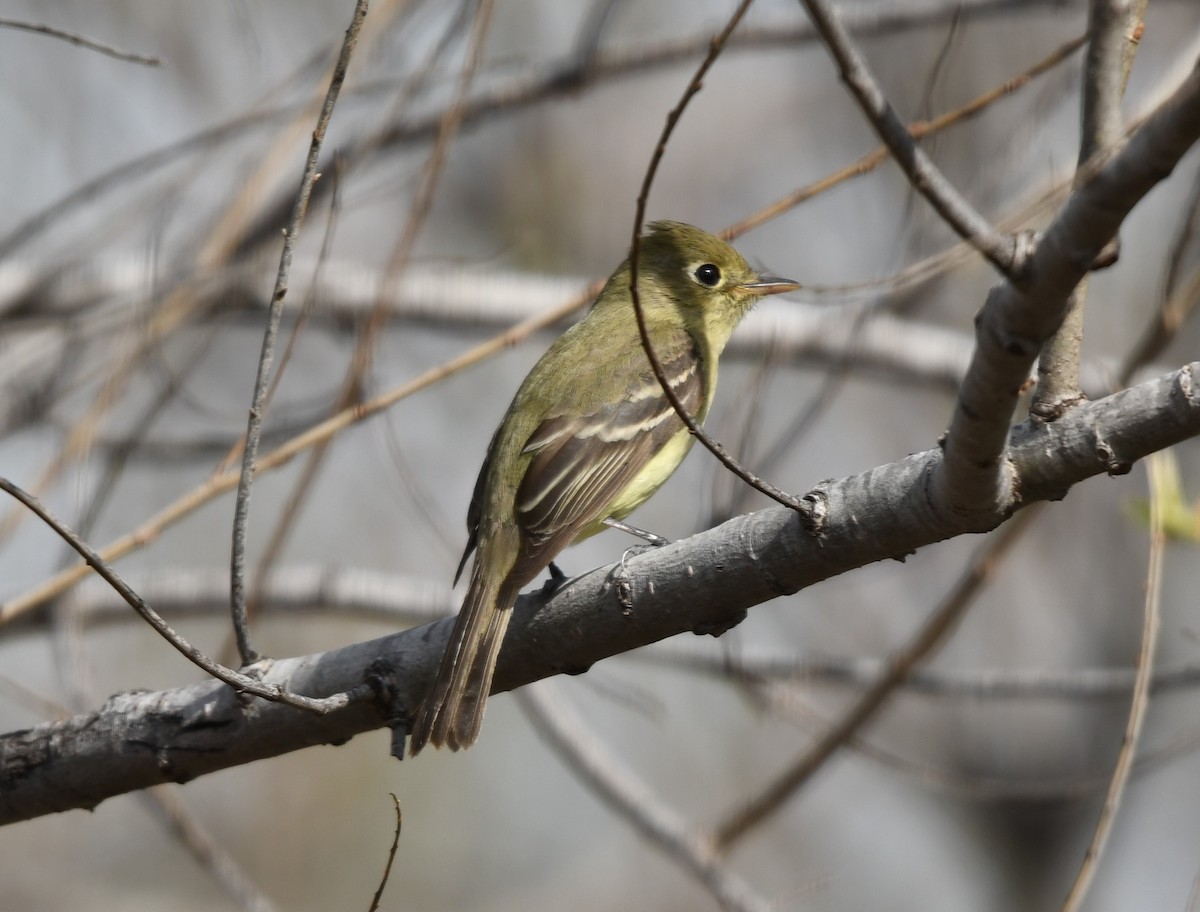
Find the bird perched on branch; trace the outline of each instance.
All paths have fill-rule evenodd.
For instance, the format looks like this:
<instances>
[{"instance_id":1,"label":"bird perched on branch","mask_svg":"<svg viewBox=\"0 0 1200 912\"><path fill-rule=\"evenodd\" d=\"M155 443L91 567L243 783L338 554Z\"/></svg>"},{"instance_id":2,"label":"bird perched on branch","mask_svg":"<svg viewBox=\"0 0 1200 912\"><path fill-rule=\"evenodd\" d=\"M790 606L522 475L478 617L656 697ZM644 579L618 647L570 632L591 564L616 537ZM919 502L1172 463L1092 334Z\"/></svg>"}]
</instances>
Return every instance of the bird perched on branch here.
<instances>
[{"instance_id":1,"label":"bird perched on branch","mask_svg":"<svg viewBox=\"0 0 1200 912\"><path fill-rule=\"evenodd\" d=\"M411 730L410 749L415 756L427 743L456 750L471 746L477 738L502 641L519 591L540 575L563 548L623 519L657 490L682 462L694 439L665 394L643 348L630 292L630 268L627 261L612 275L585 317L556 341L527 375L492 439L468 511L468 541L455 581L477 548L468 589L432 688L419 710ZM761 296L796 290L798 282L757 273L731 245L699 229L677 221L652 222L639 244L638 295L650 341L670 385L687 412L702 424L709 411L716 387L718 359L735 327Z\"/></svg>"}]
</instances>

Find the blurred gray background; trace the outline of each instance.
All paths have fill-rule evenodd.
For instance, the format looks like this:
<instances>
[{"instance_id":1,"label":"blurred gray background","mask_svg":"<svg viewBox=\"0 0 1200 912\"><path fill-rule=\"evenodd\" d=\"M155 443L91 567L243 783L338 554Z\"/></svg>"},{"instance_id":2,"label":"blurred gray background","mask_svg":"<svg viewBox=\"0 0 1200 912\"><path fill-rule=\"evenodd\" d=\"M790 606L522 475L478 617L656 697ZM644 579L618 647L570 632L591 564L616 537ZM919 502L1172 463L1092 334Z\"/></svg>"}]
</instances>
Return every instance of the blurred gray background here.
<instances>
[{"instance_id":1,"label":"blurred gray background","mask_svg":"<svg viewBox=\"0 0 1200 912\"><path fill-rule=\"evenodd\" d=\"M206 480L243 430L283 219L299 176L314 113L352 3L55 2L0 2L0 17L52 25L164 60L149 69L29 32L0 28L0 314L6 390L0 473L32 488L122 363L135 366L83 451L56 473L44 496L70 523L82 523L96 494L108 495L87 536L105 544ZM174 795L278 910L367 909L395 826L390 791L404 807L404 833L382 909L715 909L708 892L597 798L538 737L511 695L495 699L476 749L395 763L384 732L210 776ZM1122 734L1129 696L1088 699L1047 690L1012 700L902 691L875 724L731 855L731 867L780 908L930 910L1057 909L1086 848ZM731 3L614 3L599 37L598 67L570 92L493 105L455 136L408 270L427 284L399 295L365 380L367 396L405 382L611 271L625 254L638 186L662 124ZM953 373L969 352L971 322L994 275L970 257L919 286L808 294L763 305L762 320L795 307L831 328L782 353L753 332L729 358L709 429L761 458L819 395L823 405L763 473L793 492L931 447L951 415ZM422 177L432 137L366 148L384 128L435 122L454 93L475 5L375 2L325 147L347 151L344 167L329 159L300 243L288 303L312 303L268 420L268 447L329 414ZM448 611L470 489L490 436L519 380L553 336L547 332L425 390L338 436L293 522L277 567L369 570L432 583ZM648 213L718 230L870 151L876 143L822 47L791 38L806 22L799 4L760 0L681 122L651 196ZM1139 643L1148 536L1128 506L1147 492L1141 466L1125 477L1090 481L1044 511L929 667L970 681L1008 670L1054 675L1133 667ZM669 806L698 825L712 825L786 766L857 692L820 676L758 689L672 666L669 651L610 660L583 677L546 682ZM140 795L0 830L0 904L11 910L204 910L240 908ZM937 3L843 3L855 23L878 21L862 48L905 119L934 117L1013 77L1086 29L1084 2ZM678 646L716 659L760 655L849 662L897 650L956 581L980 538L945 543L760 607L722 640L688 638ZM1200 732L1195 684L1156 692L1134 776L1087 909L1185 909L1200 865ZM815 287L871 282L952 246L953 238L890 164L750 231L736 245L754 262ZM0 724L6 732L53 717L53 704L97 707L114 690L179 686L199 673L135 620L76 627L63 603L0 633ZM1017 215L1071 172L1077 155L1080 54L925 146L966 195L997 222ZM1092 278L1085 350L1095 396L1153 316L1198 173L1196 153L1127 222L1119 265ZM471 94L502 98L570 61L594 11L589 5L527 0L497 5ZM227 572L232 499L211 501L118 564L133 585L189 569L219 582ZM632 521L674 539L764 501L740 495L701 449ZM1195 61L1199 31L1194 3L1159 0L1151 5L1125 108L1132 118L1169 90ZM1170 671L1200 663L1195 546L1176 542L1167 551L1159 664ZM317 651L387 633L389 621L330 613L270 614L255 628L258 649L278 656ZM59 541L29 518L0 541L0 598L22 594L64 564ZM302 459L257 481L250 523L252 574L301 476ZM901 320L892 356L864 357L843 334L858 315ZM217 606L177 618L180 631L214 654L228 647L229 625ZM629 541L609 532L561 555L568 574L617 559ZM1158 373L1196 357L1197 328L1186 325L1149 370ZM1200 450L1193 442L1174 453L1194 495ZM169 301L191 302L178 328L152 335ZM105 474L130 438L139 442L108 487ZM672 62L637 63L673 46L691 47ZM38 217L92 180L94 190ZM913 353L927 339L942 362ZM1045 207L1021 224L1045 224Z\"/></svg>"}]
</instances>

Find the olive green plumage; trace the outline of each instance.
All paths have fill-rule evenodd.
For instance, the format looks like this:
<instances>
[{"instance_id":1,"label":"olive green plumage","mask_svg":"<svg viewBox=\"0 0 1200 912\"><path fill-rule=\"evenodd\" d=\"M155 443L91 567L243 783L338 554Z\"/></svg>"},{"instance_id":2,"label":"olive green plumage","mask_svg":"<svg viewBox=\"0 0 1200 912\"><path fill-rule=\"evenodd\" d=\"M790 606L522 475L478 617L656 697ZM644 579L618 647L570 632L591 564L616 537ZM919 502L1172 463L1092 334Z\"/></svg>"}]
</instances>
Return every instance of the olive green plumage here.
<instances>
[{"instance_id":1,"label":"olive green plumage","mask_svg":"<svg viewBox=\"0 0 1200 912\"><path fill-rule=\"evenodd\" d=\"M477 547L467 592L431 692L419 710L411 732L411 753L416 754L427 742L456 749L469 747L477 738L503 636L520 589L537 578L564 546L602 530L605 518L622 519L653 494L672 475L694 440L665 395L642 347L629 290L630 272L626 262L613 274L583 320L557 340L528 374L494 435L478 479L468 516L469 541L458 571ZM701 424L708 414L716 387L718 359L735 327L761 295L794 290L796 282L758 275L731 245L690 225L662 220L651 224L640 245L638 289L648 333L667 379L689 413Z\"/></svg>"}]
</instances>

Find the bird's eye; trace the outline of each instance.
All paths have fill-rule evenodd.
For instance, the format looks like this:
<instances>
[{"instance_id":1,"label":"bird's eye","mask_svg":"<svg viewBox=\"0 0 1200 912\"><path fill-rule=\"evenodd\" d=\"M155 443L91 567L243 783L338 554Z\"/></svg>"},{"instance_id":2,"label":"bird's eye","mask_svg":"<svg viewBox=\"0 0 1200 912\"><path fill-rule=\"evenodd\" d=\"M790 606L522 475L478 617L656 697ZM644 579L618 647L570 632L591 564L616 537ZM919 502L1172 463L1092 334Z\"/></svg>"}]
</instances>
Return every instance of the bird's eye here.
<instances>
[{"instance_id":1,"label":"bird's eye","mask_svg":"<svg viewBox=\"0 0 1200 912\"><path fill-rule=\"evenodd\" d=\"M697 281L706 286L711 287L715 287L719 282L721 278L721 271L715 264L707 263L696 268L694 275Z\"/></svg>"}]
</instances>

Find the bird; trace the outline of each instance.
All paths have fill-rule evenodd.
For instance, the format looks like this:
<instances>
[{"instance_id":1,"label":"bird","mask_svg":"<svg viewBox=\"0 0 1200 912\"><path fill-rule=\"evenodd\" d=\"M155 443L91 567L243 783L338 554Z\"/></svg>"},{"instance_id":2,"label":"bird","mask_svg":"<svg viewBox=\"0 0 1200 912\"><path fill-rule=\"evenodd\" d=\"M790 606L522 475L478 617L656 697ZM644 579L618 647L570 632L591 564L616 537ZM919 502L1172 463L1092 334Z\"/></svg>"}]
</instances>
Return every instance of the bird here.
<instances>
[{"instance_id":1,"label":"bird","mask_svg":"<svg viewBox=\"0 0 1200 912\"><path fill-rule=\"evenodd\" d=\"M467 591L431 688L415 714L410 730L410 754L416 756L427 743L459 751L477 741L498 657L519 591L539 577L562 549L619 522L650 497L681 463L695 440L665 394L642 345L630 291L631 268L628 259L615 270L584 317L555 341L526 376L490 442L467 513L468 540L455 579L456 586L470 556L475 553ZM729 243L694 226L676 221L650 222L639 241L638 292L648 336L668 382L687 412L701 425L709 413L717 383L718 359L736 326L762 296L793 291L801 286L796 281L757 273Z\"/></svg>"}]
</instances>

